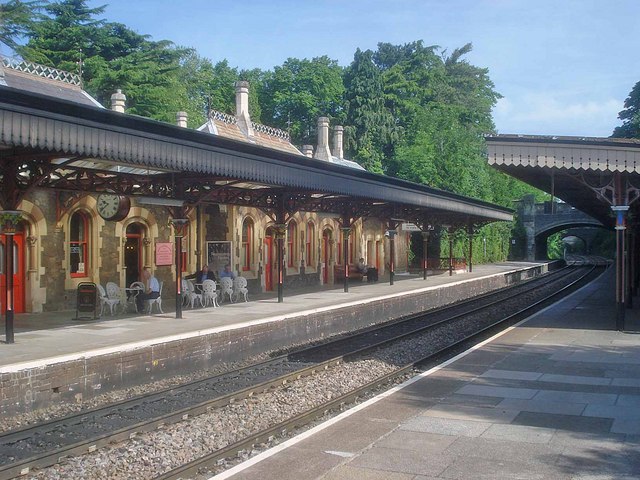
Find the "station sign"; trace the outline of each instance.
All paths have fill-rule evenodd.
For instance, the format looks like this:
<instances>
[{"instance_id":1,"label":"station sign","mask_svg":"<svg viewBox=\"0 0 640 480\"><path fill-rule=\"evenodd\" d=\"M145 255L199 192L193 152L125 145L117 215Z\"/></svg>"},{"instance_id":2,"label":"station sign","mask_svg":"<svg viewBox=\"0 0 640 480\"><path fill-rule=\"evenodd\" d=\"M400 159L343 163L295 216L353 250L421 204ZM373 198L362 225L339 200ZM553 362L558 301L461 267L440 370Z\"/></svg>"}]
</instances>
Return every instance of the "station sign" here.
<instances>
[{"instance_id":1,"label":"station sign","mask_svg":"<svg viewBox=\"0 0 640 480\"><path fill-rule=\"evenodd\" d=\"M401 226L401 230L405 231L416 232L420 232L421 230L419 227L412 223L402 223Z\"/></svg>"}]
</instances>

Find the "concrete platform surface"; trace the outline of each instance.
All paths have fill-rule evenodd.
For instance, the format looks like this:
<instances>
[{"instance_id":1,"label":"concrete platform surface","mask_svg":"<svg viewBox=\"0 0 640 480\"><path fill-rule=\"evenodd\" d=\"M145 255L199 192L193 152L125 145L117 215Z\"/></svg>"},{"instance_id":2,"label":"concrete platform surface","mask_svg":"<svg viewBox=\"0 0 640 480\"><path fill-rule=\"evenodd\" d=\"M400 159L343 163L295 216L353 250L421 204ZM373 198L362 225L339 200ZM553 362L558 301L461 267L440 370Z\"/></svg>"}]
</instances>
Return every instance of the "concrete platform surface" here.
<instances>
[{"instance_id":1,"label":"concrete platform surface","mask_svg":"<svg viewBox=\"0 0 640 480\"><path fill-rule=\"evenodd\" d=\"M75 311L15 314L15 344L7 344L0 341L0 373L13 372L54 362L61 362L80 357L107 355L113 352L137 348L253 325L259 325L317 312L357 305L386 298L397 297L464 283L483 278L531 268L545 262L503 262L505 263L474 266L473 271L450 276L446 274L430 276L424 281L421 275L396 275L396 280L392 286L382 280L374 284L353 282L347 294L339 285L328 288L316 287L312 289L290 292L285 289L284 302L278 303L274 293L249 296L250 301L231 304L225 301L220 308L200 308L183 310L183 319L175 319L175 306L165 301L163 305L164 314L144 315L133 314L105 315L97 320L74 320ZM4 316L0 320L0 329L4 335Z\"/></svg>"},{"instance_id":2,"label":"concrete platform surface","mask_svg":"<svg viewBox=\"0 0 640 480\"><path fill-rule=\"evenodd\" d=\"M379 396L214 478L221 479L301 480L312 479L336 480L531 479L542 480L603 479L640 479L640 334L615 332L614 269L610 269L595 282L563 301L447 362L413 379L394 391ZM637 310L628 310L628 325L637 325Z\"/></svg>"}]
</instances>

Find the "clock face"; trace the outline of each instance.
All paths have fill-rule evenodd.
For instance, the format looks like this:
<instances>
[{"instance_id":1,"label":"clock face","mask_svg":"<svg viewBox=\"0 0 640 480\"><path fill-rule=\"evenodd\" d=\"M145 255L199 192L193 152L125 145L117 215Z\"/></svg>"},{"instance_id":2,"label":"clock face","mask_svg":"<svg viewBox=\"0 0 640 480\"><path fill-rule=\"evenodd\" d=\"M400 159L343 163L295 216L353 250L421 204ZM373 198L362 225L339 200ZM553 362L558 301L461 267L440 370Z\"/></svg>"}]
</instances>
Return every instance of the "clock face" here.
<instances>
[{"instance_id":1,"label":"clock face","mask_svg":"<svg viewBox=\"0 0 640 480\"><path fill-rule=\"evenodd\" d=\"M100 194L97 199L97 213L103 218L107 220L120 220L127 216L130 204L128 197L112 194Z\"/></svg>"}]
</instances>

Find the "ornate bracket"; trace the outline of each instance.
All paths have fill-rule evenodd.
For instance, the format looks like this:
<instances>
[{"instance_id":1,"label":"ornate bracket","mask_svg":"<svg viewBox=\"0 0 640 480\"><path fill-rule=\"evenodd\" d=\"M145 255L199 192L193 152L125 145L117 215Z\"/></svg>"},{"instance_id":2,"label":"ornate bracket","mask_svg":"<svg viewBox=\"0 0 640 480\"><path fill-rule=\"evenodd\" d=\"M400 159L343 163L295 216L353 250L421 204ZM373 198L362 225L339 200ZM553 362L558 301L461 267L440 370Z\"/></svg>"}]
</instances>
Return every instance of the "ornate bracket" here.
<instances>
[{"instance_id":1,"label":"ornate bracket","mask_svg":"<svg viewBox=\"0 0 640 480\"><path fill-rule=\"evenodd\" d=\"M630 205L640 198L640 189L631 183L627 177L617 173L612 174L610 178L606 184L601 186L595 186L589 183L585 177L584 173L581 172L577 174L569 175L574 179L594 192L597 197L605 201L610 205Z\"/></svg>"},{"instance_id":2,"label":"ornate bracket","mask_svg":"<svg viewBox=\"0 0 640 480\"><path fill-rule=\"evenodd\" d=\"M189 223L189 220L185 218L174 218L169 221L174 228L174 237L183 237L185 233L187 227Z\"/></svg>"}]
</instances>

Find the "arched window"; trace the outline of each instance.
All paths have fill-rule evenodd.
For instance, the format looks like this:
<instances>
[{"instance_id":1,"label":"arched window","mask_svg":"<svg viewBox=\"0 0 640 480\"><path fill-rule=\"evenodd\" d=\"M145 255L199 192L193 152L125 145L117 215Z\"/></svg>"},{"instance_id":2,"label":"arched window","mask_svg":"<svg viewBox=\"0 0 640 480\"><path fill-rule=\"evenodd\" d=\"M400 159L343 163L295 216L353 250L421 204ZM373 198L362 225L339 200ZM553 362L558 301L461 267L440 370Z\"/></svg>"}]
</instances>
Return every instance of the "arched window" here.
<instances>
[{"instance_id":1,"label":"arched window","mask_svg":"<svg viewBox=\"0 0 640 480\"><path fill-rule=\"evenodd\" d=\"M305 248L306 256L306 266L313 266L314 264L315 228L313 221L308 221L306 228L306 234L305 238L306 242L306 250Z\"/></svg>"},{"instance_id":2,"label":"arched window","mask_svg":"<svg viewBox=\"0 0 640 480\"><path fill-rule=\"evenodd\" d=\"M252 255L253 236L254 226L253 221L247 217L244 221L242 227L242 237L241 260L242 270L247 271L251 269Z\"/></svg>"},{"instance_id":3,"label":"arched window","mask_svg":"<svg viewBox=\"0 0 640 480\"><path fill-rule=\"evenodd\" d=\"M70 273L71 277L87 277L89 273L89 266L88 261L89 247L88 243L89 235L89 219L87 215L81 211L77 211L71 216L70 223L70 242L69 246L70 258Z\"/></svg>"},{"instance_id":4,"label":"arched window","mask_svg":"<svg viewBox=\"0 0 640 480\"><path fill-rule=\"evenodd\" d=\"M296 247L297 227L297 223L293 220L291 220L288 225L287 230L287 244L288 266L293 268L296 264Z\"/></svg>"}]
</instances>

